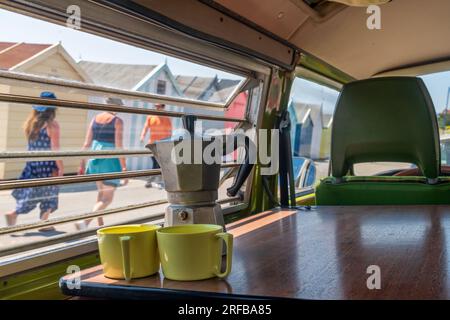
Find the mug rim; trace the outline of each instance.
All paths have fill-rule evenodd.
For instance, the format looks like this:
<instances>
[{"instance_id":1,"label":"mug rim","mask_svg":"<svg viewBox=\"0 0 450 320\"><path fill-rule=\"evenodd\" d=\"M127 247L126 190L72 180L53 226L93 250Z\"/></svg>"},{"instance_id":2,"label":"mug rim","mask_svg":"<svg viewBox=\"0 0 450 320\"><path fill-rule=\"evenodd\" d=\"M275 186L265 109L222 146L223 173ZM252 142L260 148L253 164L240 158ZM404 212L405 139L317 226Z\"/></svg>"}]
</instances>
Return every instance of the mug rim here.
<instances>
[{"instance_id":1,"label":"mug rim","mask_svg":"<svg viewBox=\"0 0 450 320\"><path fill-rule=\"evenodd\" d=\"M211 224L188 224L184 225L177 225L159 228L156 232L158 233L156 234L180 236L194 235L196 235L208 233L215 231L223 232L223 227L219 225ZM176 233L165 232L166 230L170 230L180 228L186 228L195 227L208 227L209 229L198 232L192 233L188 233L184 232Z\"/></svg>"},{"instance_id":2,"label":"mug rim","mask_svg":"<svg viewBox=\"0 0 450 320\"><path fill-rule=\"evenodd\" d=\"M136 234L151 231L156 231L161 228L159 225L134 224L133 224L128 224L130 225L118 225L106 227L97 230L97 235L121 235ZM113 231L114 229L127 228L136 228L136 230L134 231L125 232L121 233L110 233L107 231ZM143 228L141 229L138 228Z\"/></svg>"}]
</instances>

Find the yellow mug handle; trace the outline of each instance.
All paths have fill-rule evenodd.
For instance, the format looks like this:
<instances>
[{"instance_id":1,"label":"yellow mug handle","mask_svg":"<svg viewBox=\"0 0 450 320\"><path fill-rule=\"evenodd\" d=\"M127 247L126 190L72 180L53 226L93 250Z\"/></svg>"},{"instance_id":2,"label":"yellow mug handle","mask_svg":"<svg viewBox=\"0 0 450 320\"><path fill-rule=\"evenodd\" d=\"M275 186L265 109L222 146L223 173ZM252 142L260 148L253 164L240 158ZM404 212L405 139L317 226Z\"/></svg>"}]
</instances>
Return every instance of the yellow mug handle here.
<instances>
[{"instance_id":1,"label":"yellow mug handle","mask_svg":"<svg viewBox=\"0 0 450 320\"><path fill-rule=\"evenodd\" d=\"M122 254L123 272L123 273L125 280L130 281L131 279L131 270L130 247L130 243L131 237L129 236L122 236L120 238Z\"/></svg>"},{"instance_id":2,"label":"yellow mug handle","mask_svg":"<svg viewBox=\"0 0 450 320\"><path fill-rule=\"evenodd\" d=\"M220 278L224 278L224 277L228 276L231 271L232 263L233 242L233 235L229 233L219 233L215 235L217 237L224 240L226 245L226 268L224 272L223 273L217 272L214 273ZM220 260L222 256L220 252ZM218 264L221 265L221 263Z\"/></svg>"}]
</instances>

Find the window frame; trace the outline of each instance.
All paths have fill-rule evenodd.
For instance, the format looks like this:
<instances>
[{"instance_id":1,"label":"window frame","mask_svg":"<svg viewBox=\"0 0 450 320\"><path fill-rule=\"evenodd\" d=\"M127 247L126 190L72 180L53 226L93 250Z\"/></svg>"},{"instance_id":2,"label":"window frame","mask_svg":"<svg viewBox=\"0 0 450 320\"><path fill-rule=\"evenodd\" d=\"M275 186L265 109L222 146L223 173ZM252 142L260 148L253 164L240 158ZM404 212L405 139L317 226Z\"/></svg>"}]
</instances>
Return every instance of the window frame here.
<instances>
[{"instance_id":1,"label":"window frame","mask_svg":"<svg viewBox=\"0 0 450 320\"><path fill-rule=\"evenodd\" d=\"M36 267L40 266L53 259L52 257L57 257L61 255L66 256L70 256L70 254L64 252L64 248L59 248L56 250L45 250L46 246L42 246L38 248L42 249L42 253L34 254L30 257L30 261L26 258L21 259L20 262L27 261L25 265ZM82 252L83 254L92 252L92 248L88 245L91 241L88 237L95 233L97 228L94 229L91 229L84 233L72 233L68 235L75 239L80 240L79 245L86 249ZM0 258L0 277L10 275L9 272L17 271L17 268L12 266L16 265L16 261L7 259L9 258L7 257L17 253L13 253L10 255L2 255ZM45 158L49 156L49 153L55 153L59 154L59 158L63 158L79 156L79 152L72 152L72 154L65 152L29 152L29 159L38 158ZM248 206L248 202L246 203L241 203L237 205L229 207L224 210L224 214L230 214L242 210ZM83 176L75 176L73 177L66 177L48 178L54 180L58 180L62 183L67 180L82 180ZM2 154L1 157L5 160L12 160L11 158L23 156L23 153L12 152L12 154ZM132 223L143 222L156 217L163 217L163 212L150 217L145 217L142 221L138 221L120 222L123 223ZM80 252L79 248L74 248L70 245L68 248L69 252L73 251L79 254ZM23 184L29 184L33 182L24 180L22 181L12 181L12 183ZM134 172L121 172L116 175L127 175L134 174ZM92 156L92 152L84 152L86 157ZM26 249L28 244L20 245L20 249ZM89 180L97 180L95 176L91 175ZM111 209L111 211L118 211L119 213L121 208ZM145 172L136 172L137 175L147 174ZM57 104L56 100L51 100L51 104ZM62 242L68 239L56 239L56 241L60 241ZM247 184L246 189L250 188L251 182ZM148 173L156 170L144 170ZM49 258L47 259L42 259L43 255ZM103 157L113 156L113 154L106 155ZM102 175L104 180L106 179L106 175ZM29 250L22 250L23 254ZM71 219L75 219L77 217L68 217ZM30 229L37 227L35 226L30 226ZM98 213L103 216L103 211ZM217 202L223 202L223 198ZM44 242L46 241L39 241L36 243ZM122 211L130 210L129 208ZM0 182L0 190L2 184ZM43 104L41 100L39 103ZM39 100L41 98L35 98ZM53 223L49 223L50 226Z\"/></svg>"},{"instance_id":2,"label":"window frame","mask_svg":"<svg viewBox=\"0 0 450 320\"><path fill-rule=\"evenodd\" d=\"M41 266L47 264L51 261L55 261L63 257L69 258L75 255L86 254L95 251L95 242L91 238L97 229L91 229L84 235L70 234L79 242L75 245L68 245L67 251L63 248L52 249L47 246L40 247L40 252L33 254L29 257L25 257L18 260L11 258L13 254L0 257L0 277L6 276L17 272L17 266L21 264L27 269ZM57 154L58 158L71 158L76 156L83 157L92 156L92 152L88 151L81 155L80 152L51 152L49 153ZM244 202L237 205L228 207L224 209L224 215L235 213L248 207L248 197L245 197ZM12 161L16 158L23 156L23 153L11 153L1 154L1 158ZM42 98L22 97L23 102L36 103L46 105ZM49 157L48 152L34 152L27 158L32 159ZM69 107L80 108L84 108L89 107L89 103L78 104L72 104L69 102L61 100ZM250 111L249 108L250 99L253 95L251 89L247 103L246 117ZM251 188L251 179L250 177L245 190L245 194L248 195ZM63 180L67 178L77 180L81 177L66 177L54 178ZM259 111L263 110L262 103L263 99L260 99ZM57 100L46 101L52 104L58 104ZM103 155L106 157L116 155L111 153ZM21 250L22 253L26 254L30 250ZM13 97L11 100L17 101L18 97ZM29 183L29 181L21 181L17 183ZM20 249L24 249L28 246L24 244ZM115 106L115 108L125 108L122 106ZM130 174L130 172L118 174ZM145 221L148 221L148 217L145 217ZM57 240L62 242L65 240ZM131 222L136 223L136 221Z\"/></svg>"},{"instance_id":3,"label":"window frame","mask_svg":"<svg viewBox=\"0 0 450 320\"><path fill-rule=\"evenodd\" d=\"M255 127L257 119L262 119L265 105L265 100L269 87L265 84L271 72L271 67L257 59L239 54L234 51L215 48L199 40L184 36L177 35L176 39L177 43L185 43L189 41L189 49L179 50L165 46L159 51L165 54L169 54L186 60L186 52L195 47L195 60L190 55L187 60L195 63L246 76L232 93L225 104L225 109L244 88L248 86L250 82L256 79L263 84L259 96L259 102L256 110L249 110L253 89L249 91L246 117L251 116L247 127ZM79 243L63 248L44 250L31 256L19 259L7 260L7 256L0 258L0 278L19 272L18 266L22 266L22 270L27 270L55 262L96 251L96 241L88 237L79 237ZM145 42L126 39L105 30L99 31L98 27L86 26L88 32L125 43L155 51L152 47L146 46ZM251 174L246 184L244 202L224 209L224 216L248 208L250 195L253 179ZM163 97L156 95L145 96L135 93L138 98L144 98L156 102L176 103L169 101L172 97ZM59 18L48 14L38 18L61 24ZM13 11L23 14L36 16L27 11L21 9ZM103 90L104 93L113 92L117 94L117 90ZM181 103L192 105L192 101L181 101ZM118 96L130 94L127 92L121 92ZM91 90L99 89L92 85ZM7 158L12 155L2 155ZM68 156L61 153L61 157ZM24 256L29 252L24 251ZM44 104L42 99L39 103Z\"/></svg>"},{"instance_id":4,"label":"window frame","mask_svg":"<svg viewBox=\"0 0 450 320\"><path fill-rule=\"evenodd\" d=\"M342 88L345 83L336 80L319 73L311 70L300 65L295 70L294 78L293 82L298 78L304 80L335 90L339 93L341 92ZM306 196L314 194L315 192L314 186L309 186L294 190L296 198L300 198ZM331 158L328 165L328 171L327 175L330 176L331 172ZM300 176L302 177L306 176L307 172L300 172ZM310 167L302 165L301 170L305 169L306 170ZM292 96L293 85L289 94L290 98ZM312 162L314 160L308 159ZM292 129L292 123L291 126Z\"/></svg>"}]
</instances>

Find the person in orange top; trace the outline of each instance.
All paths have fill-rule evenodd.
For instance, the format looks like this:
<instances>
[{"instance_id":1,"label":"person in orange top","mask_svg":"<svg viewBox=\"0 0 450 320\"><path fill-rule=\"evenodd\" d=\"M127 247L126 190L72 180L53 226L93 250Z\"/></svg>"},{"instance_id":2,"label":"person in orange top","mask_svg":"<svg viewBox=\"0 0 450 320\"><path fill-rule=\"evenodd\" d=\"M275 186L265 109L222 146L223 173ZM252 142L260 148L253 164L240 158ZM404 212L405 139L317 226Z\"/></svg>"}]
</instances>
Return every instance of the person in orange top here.
<instances>
[{"instance_id":1,"label":"person in orange top","mask_svg":"<svg viewBox=\"0 0 450 320\"><path fill-rule=\"evenodd\" d=\"M170 138L172 135L172 122L170 117L162 116L151 115L147 117L144 127L142 130L140 139L143 144L147 133L150 129L150 134L149 138L148 143L152 143L160 140ZM162 188L161 178L160 175L155 177L151 177L147 182L146 187L154 186L152 187ZM155 169L160 168L160 167L154 156L152 158L152 168ZM164 110L166 105L162 104L156 104L155 106L157 110ZM154 178L158 179L157 183Z\"/></svg>"},{"instance_id":2,"label":"person in orange top","mask_svg":"<svg viewBox=\"0 0 450 320\"><path fill-rule=\"evenodd\" d=\"M147 117L144 127L141 133L141 142L144 142L147 131L150 130L150 135L148 143L152 143L163 139L170 138L172 134L172 122L170 118L165 116L160 116L152 115ZM164 110L165 106L164 104L156 104L155 106L157 110Z\"/></svg>"}]
</instances>

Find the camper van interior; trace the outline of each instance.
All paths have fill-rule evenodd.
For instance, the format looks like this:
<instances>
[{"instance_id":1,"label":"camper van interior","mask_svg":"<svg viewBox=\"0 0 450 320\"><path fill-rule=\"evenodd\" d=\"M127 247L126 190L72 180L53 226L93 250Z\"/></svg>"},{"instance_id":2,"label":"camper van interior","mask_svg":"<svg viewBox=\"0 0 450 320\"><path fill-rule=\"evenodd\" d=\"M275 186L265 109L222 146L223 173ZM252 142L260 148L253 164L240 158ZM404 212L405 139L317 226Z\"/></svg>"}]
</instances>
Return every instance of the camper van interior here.
<instances>
[{"instance_id":1,"label":"camper van interior","mask_svg":"<svg viewBox=\"0 0 450 320\"><path fill-rule=\"evenodd\" d=\"M450 77L450 0L91 0L0 0L0 300L46 299L51 300L132 299L154 300L213 299L253 300L268 300L450 299L450 253L450 167L448 154ZM267 315L272 310L263 308L254 312Z\"/></svg>"}]
</instances>

